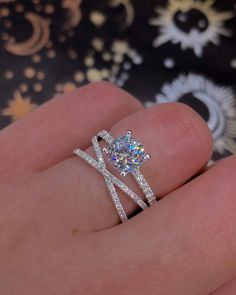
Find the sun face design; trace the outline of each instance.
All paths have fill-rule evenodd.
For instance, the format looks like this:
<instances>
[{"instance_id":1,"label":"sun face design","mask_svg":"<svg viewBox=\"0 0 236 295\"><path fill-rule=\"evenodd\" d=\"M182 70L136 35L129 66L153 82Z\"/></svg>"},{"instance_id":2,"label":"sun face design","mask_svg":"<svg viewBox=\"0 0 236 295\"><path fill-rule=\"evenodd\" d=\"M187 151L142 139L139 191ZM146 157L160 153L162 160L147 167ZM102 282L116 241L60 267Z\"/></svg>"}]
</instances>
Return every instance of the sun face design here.
<instances>
[{"instance_id":1,"label":"sun face design","mask_svg":"<svg viewBox=\"0 0 236 295\"><path fill-rule=\"evenodd\" d=\"M161 88L161 93L156 95L156 101L159 103L174 102L178 101L187 104L200 113L207 123L212 133L214 141L214 148L216 152L223 154L227 151L231 153L236 153L236 98L235 94L231 88L217 85L210 80L200 75L192 74L181 75L171 83L167 83ZM151 104L148 102L147 106Z\"/></svg>"},{"instance_id":2,"label":"sun face design","mask_svg":"<svg viewBox=\"0 0 236 295\"><path fill-rule=\"evenodd\" d=\"M156 8L157 17L151 19L149 24L159 27L159 32L158 37L154 40L153 45L154 47L158 47L168 42L172 42L174 45L180 43L182 51L189 48L193 50L196 56L201 57L203 53L203 48L210 42L216 45L219 45L221 35L229 37L231 34L230 30L224 27L224 21L231 19L233 16L233 12L219 12L213 7L215 0L209 0L203 1L195 0L170 0L166 8Z\"/></svg>"}]
</instances>

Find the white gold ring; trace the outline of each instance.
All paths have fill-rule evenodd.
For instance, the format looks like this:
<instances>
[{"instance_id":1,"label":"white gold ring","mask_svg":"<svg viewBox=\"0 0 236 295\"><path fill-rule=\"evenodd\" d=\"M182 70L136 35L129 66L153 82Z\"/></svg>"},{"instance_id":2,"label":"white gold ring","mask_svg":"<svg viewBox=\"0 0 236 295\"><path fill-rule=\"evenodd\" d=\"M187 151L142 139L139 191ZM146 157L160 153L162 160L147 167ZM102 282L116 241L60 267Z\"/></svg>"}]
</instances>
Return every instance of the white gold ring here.
<instances>
[{"instance_id":1,"label":"white gold ring","mask_svg":"<svg viewBox=\"0 0 236 295\"><path fill-rule=\"evenodd\" d=\"M150 155L145 153L144 147L142 146L141 142L133 138L130 129L124 136L114 139L112 135L103 129L97 135L92 138L92 142L97 159L97 161L83 151L78 148L73 151L79 157L84 160L102 174L108 189L110 196L122 222L126 221L128 218L123 206L118 195L115 187L118 187L142 209L144 210L156 202L156 198L151 188L139 169L143 164L146 161L150 159ZM123 178L130 173L132 175L143 192L147 202L144 202L141 197L140 197L109 171L107 169L103 155L107 156L109 163L118 171ZM103 149L102 153L99 143L99 139L102 139L109 145Z\"/></svg>"}]
</instances>

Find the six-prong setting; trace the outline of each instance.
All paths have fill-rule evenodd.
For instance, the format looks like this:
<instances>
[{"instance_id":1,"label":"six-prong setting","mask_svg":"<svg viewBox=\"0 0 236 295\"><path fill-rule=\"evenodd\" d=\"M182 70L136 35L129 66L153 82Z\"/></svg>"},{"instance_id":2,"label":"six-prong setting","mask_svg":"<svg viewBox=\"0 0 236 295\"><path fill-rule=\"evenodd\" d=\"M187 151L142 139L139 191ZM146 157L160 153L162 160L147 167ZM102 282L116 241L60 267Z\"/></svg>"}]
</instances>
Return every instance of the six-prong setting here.
<instances>
[{"instance_id":1,"label":"six-prong setting","mask_svg":"<svg viewBox=\"0 0 236 295\"><path fill-rule=\"evenodd\" d=\"M104 155L108 155L109 153L108 149L107 149L105 146L102 150L104 154Z\"/></svg>"},{"instance_id":2,"label":"six-prong setting","mask_svg":"<svg viewBox=\"0 0 236 295\"><path fill-rule=\"evenodd\" d=\"M127 173L123 171L119 173L121 174L120 175L123 177L124 177L128 174Z\"/></svg>"},{"instance_id":3,"label":"six-prong setting","mask_svg":"<svg viewBox=\"0 0 236 295\"><path fill-rule=\"evenodd\" d=\"M132 135L132 131L131 130L127 130L126 135L126 136L131 137Z\"/></svg>"},{"instance_id":4,"label":"six-prong setting","mask_svg":"<svg viewBox=\"0 0 236 295\"><path fill-rule=\"evenodd\" d=\"M126 135L115 139L107 148L103 148L103 153L108 156L109 161L112 165L114 167L119 171L121 176L125 176L130 173L135 173L142 165L146 161L150 159L150 155L145 153L144 147L142 145L140 141L132 137L132 130L127 130Z\"/></svg>"},{"instance_id":5,"label":"six-prong setting","mask_svg":"<svg viewBox=\"0 0 236 295\"><path fill-rule=\"evenodd\" d=\"M145 156L145 160L149 160L151 157L151 155L150 154L146 154Z\"/></svg>"}]
</instances>

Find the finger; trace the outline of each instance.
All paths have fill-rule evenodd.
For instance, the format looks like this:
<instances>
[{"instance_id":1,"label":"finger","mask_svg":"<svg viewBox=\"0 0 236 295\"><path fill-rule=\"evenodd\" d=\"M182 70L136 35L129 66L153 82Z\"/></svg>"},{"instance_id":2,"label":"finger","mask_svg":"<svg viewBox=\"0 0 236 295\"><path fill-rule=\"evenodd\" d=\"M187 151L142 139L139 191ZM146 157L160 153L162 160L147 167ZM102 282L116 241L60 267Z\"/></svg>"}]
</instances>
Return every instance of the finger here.
<instances>
[{"instance_id":1,"label":"finger","mask_svg":"<svg viewBox=\"0 0 236 295\"><path fill-rule=\"evenodd\" d=\"M147 152L151 154L151 160L145 163L141 168L143 174L150 184L155 194L160 197L175 189L185 182L197 172L209 159L211 152L211 137L208 128L199 116L187 106L180 104L164 104L158 106L137 112L115 124L110 133L116 137L121 136L128 129L132 129L134 137L140 139ZM110 197L102 175L100 174L85 162L76 157L74 157L57 165L46 171L41 175L43 184L41 196L47 194L52 186L57 187L57 202L61 201L64 208L58 208L59 217L67 212L71 212L71 219L74 215L79 230L87 231L91 231L109 227L119 223L119 218ZM137 208L136 204L118 191L128 216L131 216ZM137 191L137 185L130 175L123 180L127 185ZM87 153L93 154L92 148L88 148ZM111 169L108 164L106 168Z\"/></svg>"},{"instance_id":2,"label":"finger","mask_svg":"<svg viewBox=\"0 0 236 295\"><path fill-rule=\"evenodd\" d=\"M56 97L39 108L25 119L11 125L0 133L0 139L1 145L0 150L1 168L0 172L6 176L6 171L11 171L34 170L42 170L70 156L71 152L75 146L79 146L83 149L89 146L91 136L102 128L109 128L118 120L142 108L141 104L135 99L127 93L109 83L101 82L80 88L69 94Z\"/></svg>"},{"instance_id":3,"label":"finger","mask_svg":"<svg viewBox=\"0 0 236 295\"><path fill-rule=\"evenodd\" d=\"M211 293L208 295L235 295L236 293L236 279L234 279L232 280Z\"/></svg>"},{"instance_id":4,"label":"finger","mask_svg":"<svg viewBox=\"0 0 236 295\"><path fill-rule=\"evenodd\" d=\"M209 293L233 278L236 274L236 238L235 234L236 222L235 211L236 207L235 188L235 179L236 157L228 159L212 168L191 182L183 186L151 208L136 216L125 225L109 230L110 242L105 246L113 250L106 258L116 264L118 258L123 259L121 264L113 266L119 275L115 284L113 283L114 288L124 279L132 285L140 277L150 283L145 285L146 294L157 294L157 290L163 290L161 294L190 295L204 295ZM132 265L132 269L128 269L122 277L121 265ZM142 270L145 269L145 278ZM140 291L135 294L144 294ZM118 239L120 242L116 245Z\"/></svg>"}]
</instances>

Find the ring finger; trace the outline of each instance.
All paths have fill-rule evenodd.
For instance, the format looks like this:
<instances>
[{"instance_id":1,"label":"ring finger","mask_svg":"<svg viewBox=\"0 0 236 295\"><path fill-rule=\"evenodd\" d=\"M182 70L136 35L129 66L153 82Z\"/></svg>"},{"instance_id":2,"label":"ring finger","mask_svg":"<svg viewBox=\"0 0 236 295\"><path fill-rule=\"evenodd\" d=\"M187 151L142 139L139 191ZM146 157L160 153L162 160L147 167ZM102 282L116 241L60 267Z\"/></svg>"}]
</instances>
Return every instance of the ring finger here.
<instances>
[{"instance_id":1,"label":"ring finger","mask_svg":"<svg viewBox=\"0 0 236 295\"><path fill-rule=\"evenodd\" d=\"M142 166L141 170L156 195L160 197L174 190L184 183L196 173L209 160L211 153L211 138L210 133L206 125L200 117L187 106L179 104L164 104L137 112L116 123L111 130L111 134L115 137L121 136L128 129L132 129L134 137L141 140L147 152L151 154L151 160L146 163ZM45 215L45 222L54 224L56 220L66 220L70 219L72 225L76 228L78 232L85 231L94 231L110 227L119 223L119 218L110 198L102 175L92 168L85 162L76 157L72 157L43 172L40 176L43 185L41 189L41 195L46 196L52 200L47 203L46 211L44 206L42 213ZM128 216L132 216L137 208L136 204L118 192L121 198ZM133 189L137 189L135 184L131 177L127 177L124 181ZM86 152L92 155L95 155L91 146ZM57 187L53 196L52 194L51 187ZM54 211L53 218L47 213Z\"/></svg>"}]
</instances>

